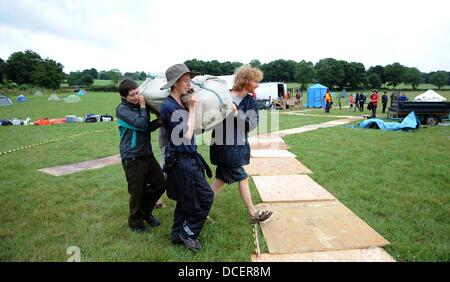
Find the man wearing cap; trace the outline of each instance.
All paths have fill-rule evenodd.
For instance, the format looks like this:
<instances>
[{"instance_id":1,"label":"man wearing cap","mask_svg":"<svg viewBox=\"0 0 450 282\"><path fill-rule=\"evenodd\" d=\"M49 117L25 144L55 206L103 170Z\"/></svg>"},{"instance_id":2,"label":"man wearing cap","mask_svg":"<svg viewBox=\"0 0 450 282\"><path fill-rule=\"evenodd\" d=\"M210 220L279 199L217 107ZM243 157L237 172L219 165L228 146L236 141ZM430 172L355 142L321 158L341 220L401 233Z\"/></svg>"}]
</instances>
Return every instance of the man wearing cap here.
<instances>
[{"instance_id":1,"label":"man wearing cap","mask_svg":"<svg viewBox=\"0 0 450 282\"><path fill-rule=\"evenodd\" d=\"M163 125L169 137L169 142L166 148L164 170L167 175L167 196L177 202L174 212L174 220L171 235L173 244L185 244L188 249L194 251L199 251L202 247L198 239L200 233L206 220L212 205L214 197L214 193L205 178L205 171L211 177L211 171L202 157L197 151L194 138L195 118L195 110L199 101L194 96L190 96L186 103L182 103L182 96L189 94L191 87L190 83L191 73L185 64L177 64L167 69L166 73L167 83L161 89L170 89L170 94L163 102L160 109Z\"/></svg>"},{"instance_id":2,"label":"man wearing cap","mask_svg":"<svg viewBox=\"0 0 450 282\"><path fill-rule=\"evenodd\" d=\"M151 132L160 127L160 120L150 121L149 113L146 108L146 103L143 96L139 95L139 91L137 83L130 79L123 79L119 86L119 92L121 96L121 101L116 110L116 114L118 118L120 137L120 153L123 167L128 185L128 191L130 195L129 205L130 213L128 221L130 229L138 233L143 233L148 232L148 228L144 224L145 220L150 226L156 226L160 225L160 221L151 215L157 201L165 191L166 182L162 171L152 151L151 142Z\"/></svg>"}]
</instances>

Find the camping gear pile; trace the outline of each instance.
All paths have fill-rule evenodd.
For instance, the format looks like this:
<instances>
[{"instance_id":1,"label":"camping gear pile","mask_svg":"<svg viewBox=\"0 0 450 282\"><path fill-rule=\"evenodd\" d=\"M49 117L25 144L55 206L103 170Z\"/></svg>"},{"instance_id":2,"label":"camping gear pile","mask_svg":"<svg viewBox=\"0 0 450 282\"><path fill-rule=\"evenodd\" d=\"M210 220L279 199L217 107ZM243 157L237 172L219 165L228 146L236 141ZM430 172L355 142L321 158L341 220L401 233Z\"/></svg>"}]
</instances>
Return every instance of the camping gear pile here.
<instances>
[{"instance_id":1,"label":"camping gear pile","mask_svg":"<svg viewBox=\"0 0 450 282\"><path fill-rule=\"evenodd\" d=\"M196 124L195 132L197 133L209 130L222 121L228 115L232 112L232 98L226 81L214 76L205 75L203 76L198 76L192 79L191 84L193 89L193 93L182 97L183 102L187 101L189 95L195 96L199 101L199 105L196 110L195 116L196 120L195 124ZM153 111L159 112L161 104L170 93L168 89L164 90L159 89L168 82L165 75L160 75L155 78L146 80L139 86L140 94L143 95Z\"/></svg>"},{"instance_id":2,"label":"camping gear pile","mask_svg":"<svg viewBox=\"0 0 450 282\"><path fill-rule=\"evenodd\" d=\"M51 119L47 118L40 118L36 121L31 122L31 120L28 116L24 121L22 118L18 118L0 119L0 126L7 126L12 125L16 126L23 125L32 125L43 126L56 124L71 123L79 123L84 122L88 123L103 122L111 122L114 120L113 116L107 114L103 115L92 114L88 114L84 117L78 117L74 115L67 115L66 117L62 118Z\"/></svg>"}]
</instances>

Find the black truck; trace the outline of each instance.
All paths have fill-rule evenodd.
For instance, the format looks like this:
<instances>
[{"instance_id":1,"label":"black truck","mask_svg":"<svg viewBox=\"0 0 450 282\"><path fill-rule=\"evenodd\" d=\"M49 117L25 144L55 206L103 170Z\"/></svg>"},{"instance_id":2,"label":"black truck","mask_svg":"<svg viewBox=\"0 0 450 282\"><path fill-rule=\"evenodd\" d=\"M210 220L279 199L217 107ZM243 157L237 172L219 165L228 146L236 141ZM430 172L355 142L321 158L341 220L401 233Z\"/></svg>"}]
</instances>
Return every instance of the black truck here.
<instances>
[{"instance_id":1,"label":"black truck","mask_svg":"<svg viewBox=\"0 0 450 282\"><path fill-rule=\"evenodd\" d=\"M436 125L446 119L449 119L450 107L450 102L416 102L402 101L402 100L398 93L393 93L391 96L391 104L389 108L388 114L388 118L403 118L407 116L410 112L414 111L419 118L422 124L432 125Z\"/></svg>"}]
</instances>

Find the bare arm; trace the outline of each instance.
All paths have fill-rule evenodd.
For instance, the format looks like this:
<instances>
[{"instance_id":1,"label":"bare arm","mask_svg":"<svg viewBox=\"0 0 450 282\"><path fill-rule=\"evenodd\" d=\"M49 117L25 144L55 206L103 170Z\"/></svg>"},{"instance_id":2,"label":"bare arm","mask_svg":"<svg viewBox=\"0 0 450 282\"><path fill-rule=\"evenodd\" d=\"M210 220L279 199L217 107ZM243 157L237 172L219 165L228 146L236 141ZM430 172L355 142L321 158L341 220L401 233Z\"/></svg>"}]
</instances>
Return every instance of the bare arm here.
<instances>
[{"instance_id":1,"label":"bare arm","mask_svg":"<svg viewBox=\"0 0 450 282\"><path fill-rule=\"evenodd\" d=\"M194 135L195 123L195 110L197 106L198 102L198 100L196 97L192 96L190 96L188 101L187 103L189 111L188 120L187 124L188 128L187 132L185 133L183 137L188 140L192 139L193 135Z\"/></svg>"}]
</instances>

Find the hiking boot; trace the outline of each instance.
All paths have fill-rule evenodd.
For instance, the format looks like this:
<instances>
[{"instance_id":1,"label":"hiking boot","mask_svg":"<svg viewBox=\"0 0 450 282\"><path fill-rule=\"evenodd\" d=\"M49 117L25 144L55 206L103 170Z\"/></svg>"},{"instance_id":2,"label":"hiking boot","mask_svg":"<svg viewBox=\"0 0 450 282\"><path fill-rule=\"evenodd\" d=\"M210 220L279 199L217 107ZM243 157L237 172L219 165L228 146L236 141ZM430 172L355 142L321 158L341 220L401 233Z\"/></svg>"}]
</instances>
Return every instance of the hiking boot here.
<instances>
[{"instance_id":1,"label":"hiking boot","mask_svg":"<svg viewBox=\"0 0 450 282\"><path fill-rule=\"evenodd\" d=\"M175 245L184 244L184 242L177 236L176 238L172 238L171 241L171 243Z\"/></svg>"},{"instance_id":2,"label":"hiking boot","mask_svg":"<svg viewBox=\"0 0 450 282\"><path fill-rule=\"evenodd\" d=\"M178 234L179 238L186 246L189 250L196 252L200 251L202 247L199 241L196 239L191 238L187 237L181 233Z\"/></svg>"},{"instance_id":3,"label":"hiking boot","mask_svg":"<svg viewBox=\"0 0 450 282\"><path fill-rule=\"evenodd\" d=\"M135 232L139 234L144 234L149 232L150 230L149 228L144 226L145 227L131 228L130 227L131 231Z\"/></svg>"},{"instance_id":4,"label":"hiking boot","mask_svg":"<svg viewBox=\"0 0 450 282\"><path fill-rule=\"evenodd\" d=\"M155 217L152 215L145 217L144 219L149 225L154 226L158 226L160 225L160 221Z\"/></svg>"}]
</instances>

